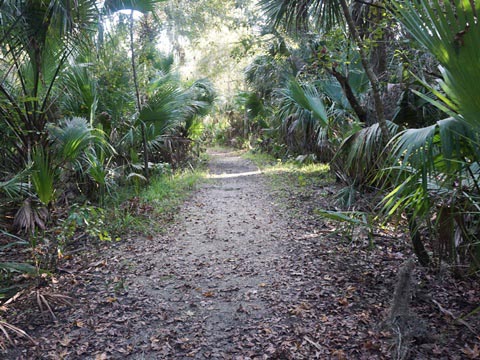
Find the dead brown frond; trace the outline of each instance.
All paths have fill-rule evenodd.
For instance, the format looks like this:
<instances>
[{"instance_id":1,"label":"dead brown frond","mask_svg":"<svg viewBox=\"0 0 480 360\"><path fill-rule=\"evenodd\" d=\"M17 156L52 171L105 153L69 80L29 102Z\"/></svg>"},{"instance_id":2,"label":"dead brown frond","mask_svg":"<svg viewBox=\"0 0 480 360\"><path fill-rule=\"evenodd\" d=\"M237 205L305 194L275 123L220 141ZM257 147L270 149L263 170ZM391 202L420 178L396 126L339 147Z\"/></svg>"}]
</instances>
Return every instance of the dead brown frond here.
<instances>
[{"instance_id":1,"label":"dead brown frond","mask_svg":"<svg viewBox=\"0 0 480 360\"><path fill-rule=\"evenodd\" d=\"M64 295L58 294L46 293L42 294L38 289L35 293L37 304L42 314L43 314L47 311L51 316L53 320L58 320L52 308L51 304L54 304L68 306L72 306L72 298Z\"/></svg>"},{"instance_id":2,"label":"dead brown frond","mask_svg":"<svg viewBox=\"0 0 480 360\"><path fill-rule=\"evenodd\" d=\"M7 344L5 343L10 343L11 345L15 344L12 338L10 333L29 340L34 344L36 344L33 338L26 333L26 332L19 328L2 320L0 320L0 347L1 349L5 349Z\"/></svg>"},{"instance_id":3,"label":"dead brown frond","mask_svg":"<svg viewBox=\"0 0 480 360\"><path fill-rule=\"evenodd\" d=\"M22 232L27 233L33 233L36 228L45 229L46 225L45 225L48 218L48 210L43 206L38 207L32 204L32 198L27 198L23 203L22 207L19 209L15 215L13 224L15 228Z\"/></svg>"}]
</instances>

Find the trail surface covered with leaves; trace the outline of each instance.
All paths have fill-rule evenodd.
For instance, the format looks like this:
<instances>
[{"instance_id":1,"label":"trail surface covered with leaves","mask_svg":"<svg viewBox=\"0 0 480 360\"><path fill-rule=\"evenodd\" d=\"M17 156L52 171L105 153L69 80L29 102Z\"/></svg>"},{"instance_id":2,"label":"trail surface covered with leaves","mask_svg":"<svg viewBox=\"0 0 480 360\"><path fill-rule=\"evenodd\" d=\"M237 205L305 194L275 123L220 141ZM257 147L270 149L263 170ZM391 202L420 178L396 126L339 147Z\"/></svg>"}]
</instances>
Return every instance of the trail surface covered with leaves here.
<instances>
[{"instance_id":1,"label":"trail surface covered with leaves","mask_svg":"<svg viewBox=\"0 0 480 360\"><path fill-rule=\"evenodd\" d=\"M209 169L210 177L181 208L175 220L163 234L149 238L131 238L109 247L99 247L96 253L72 258L52 285L42 291L51 301L57 319L53 323L47 314L40 315L29 303L18 304L15 323L31 333L37 344L25 342L7 353L7 358L126 359L328 359L391 359L397 335L382 327L382 321L387 317L398 268L408 254L401 235L376 234L374 250L360 240L346 240L335 224L322 221L311 214L315 207L329 208L335 188L332 184L320 184L304 190L303 194L273 191L268 184L269 179L250 162L233 153L212 151ZM427 326L412 339L410 355L415 358L477 358L478 348L475 331L453 321L456 314L476 304L478 293L466 283L453 287L446 276L442 281L426 272L415 296L414 312L424 319L418 323ZM57 305L52 294L66 294L74 299L73 306ZM452 312L450 317L438 309L439 305Z\"/></svg>"}]
</instances>

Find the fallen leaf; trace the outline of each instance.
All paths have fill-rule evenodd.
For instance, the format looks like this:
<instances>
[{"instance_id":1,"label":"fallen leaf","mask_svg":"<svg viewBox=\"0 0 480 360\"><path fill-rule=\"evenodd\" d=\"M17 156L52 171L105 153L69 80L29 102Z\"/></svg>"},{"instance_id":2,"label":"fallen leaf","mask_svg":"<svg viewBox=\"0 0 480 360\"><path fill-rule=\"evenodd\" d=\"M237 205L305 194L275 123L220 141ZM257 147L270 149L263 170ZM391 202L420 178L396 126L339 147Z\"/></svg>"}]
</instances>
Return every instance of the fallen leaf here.
<instances>
[{"instance_id":1,"label":"fallen leaf","mask_svg":"<svg viewBox=\"0 0 480 360\"><path fill-rule=\"evenodd\" d=\"M80 328L83 328L85 325L83 321L81 320L75 320L74 323L74 325Z\"/></svg>"},{"instance_id":2,"label":"fallen leaf","mask_svg":"<svg viewBox=\"0 0 480 360\"><path fill-rule=\"evenodd\" d=\"M462 350L461 348L461 352L465 354L469 359L476 359L480 358L480 349L476 343L473 348L471 348L467 345L466 344Z\"/></svg>"},{"instance_id":3,"label":"fallen leaf","mask_svg":"<svg viewBox=\"0 0 480 360\"><path fill-rule=\"evenodd\" d=\"M68 347L72 341L72 339L67 336L65 336L60 342L61 345L65 347Z\"/></svg>"}]
</instances>

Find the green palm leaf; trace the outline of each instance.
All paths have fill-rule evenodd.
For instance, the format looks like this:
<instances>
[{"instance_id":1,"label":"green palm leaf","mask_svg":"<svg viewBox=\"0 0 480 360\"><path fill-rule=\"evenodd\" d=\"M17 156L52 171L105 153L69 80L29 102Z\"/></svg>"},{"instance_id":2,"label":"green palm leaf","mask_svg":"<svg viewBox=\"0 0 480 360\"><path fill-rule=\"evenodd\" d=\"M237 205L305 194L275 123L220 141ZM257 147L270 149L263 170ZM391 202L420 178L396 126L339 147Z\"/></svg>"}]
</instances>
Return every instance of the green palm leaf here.
<instances>
[{"instance_id":1,"label":"green palm leaf","mask_svg":"<svg viewBox=\"0 0 480 360\"><path fill-rule=\"evenodd\" d=\"M280 91L280 97L281 95L283 105L280 111L281 117L285 118L294 113L300 118L305 115L311 115L318 123L322 127L328 126L328 115L320 95L314 86L306 85L300 85L295 79L291 79L288 84L287 88Z\"/></svg>"},{"instance_id":2,"label":"green palm leaf","mask_svg":"<svg viewBox=\"0 0 480 360\"><path fill-rule=\"evenodd\" d=\"M146 123L154 124L158 134L161 135L165 134L183 121L183 116L185 95L179 84L167 78L159 80L152 84L153 93L150 97L147 103L140 112L139 117L140 120Z\"/></svg>"},{"instance_id":3,"label":"green palm leaf","mask_svg":"<svg viewBox=\"0 0 480 360\"><path fill-rule=\"evenodd\" d=\"M23 181L25 176L26 171L23 171L17 174L16 174L9 179L4 181L0 181L0 193L4 194L9 198L14 198L23 195L27 194L30 187L29 184Z\"/></svg>"},{"instance_id":4,"label":"green palm leaf","mask_svg":"<svg viewBox=\"0 0 480 360\"><path fill-rule=\"evenodd\" d=\"M104 148L108 146L102 131L98 129L94 129L85 118L75 117L68 119L66 119L58 125L50 124L48 128L50 136L54 146L57 150L59 157L65 161L76 161L84 151L89 147L94 145L99 146Z\"/></svg>"},{"instance_id":5,"label":"green palm leaf","mask_svg":"<svg viewBox=\"0 0 480 360\"><path fill-rule=\"evenodd\" d=\"M55 193L54 183L56 176L56 172L50 157L43 148L39 147L34 150L32 157L33 163L31 168L32 172L31 176L34 189L38 197L43 204L48 205L53 200Z\"/></svg>"},{"instance_id":6,"label":"green palm leaf","mask_svg":"<svg viewBox=\"0 0 480 360\"><path fill-rule=\"evenodd\" d=\"M337 171L348 176L345 180L359 186L366 185L374 180L379 168L382 167L386 158L384 155L384 142L382 132L378 123L362 129L361 129L346 137L340 145L338 150L332 162ZM387 122L389 133L394 135L398 130L398 126L392 122Z\"/></svg>"},{"instance_id":7,"label":"green palm leaf","mask_svg":"<svg viewBox=\"0 0 480 360\"><path fill-rule=\"evenodd\" d=\"M310 24L328 30L343 20L340 4L335 0L261 0L259 4L264 11L272 26L277 27L281 24L285 24L286 27L291 30L307 30Z\"/></svg>"},{"instance_id":8,"label":"green palm leaf","mask_svg":"<svg viewBox=\"0 0 480 360\"><path fill-rule=\"evenodd\" d=\"M154 11L157 4L167 0L105 0L104 7L107 12L112 13L122 10L133 10L145 13Z\"/></svg>"},{"instance_id":9,"label":"green palm leaf","mask_svg":"<svg viewBox=\"0 0 480 360\"><path fill-rule=\"evenodd\" d=\"M478 166L480 137L478 132L472 131L469 125L463 121L455 118L448 118L428 127L417 129L408 129L395 136L390 142L391 154L391 163L396 165L384 169L383 173L387 173L396 185L394 189L388 194L384 201L386 211L390 216L398 209L412 208L416 214L426 214L434 198L449 195L454 191L455 183L460 181L467 187L472 188L478 177ZM463 182L462 179L471 179Z\"/></svg>"},{"instance_id":10,"label":"green palm leaf","mask_svg":"<svg viewBox=\"0 0 480 360\"><path fill-rule=\"evenodd\" d=\"M438 0L416 2L408 0L404 2L397 1L393 5L394 14L403 24L416 40L430 51L438 60L442 66L443 80L440 87L456 106L457 110L461 117L475 127L480 127L480 98L478 94L480 90L480 73L477 60L480 56L480 24L476 16L480 13L480 2L476 1L462 0L451 2L445 2Z\"/></svg>"}]
</instances>

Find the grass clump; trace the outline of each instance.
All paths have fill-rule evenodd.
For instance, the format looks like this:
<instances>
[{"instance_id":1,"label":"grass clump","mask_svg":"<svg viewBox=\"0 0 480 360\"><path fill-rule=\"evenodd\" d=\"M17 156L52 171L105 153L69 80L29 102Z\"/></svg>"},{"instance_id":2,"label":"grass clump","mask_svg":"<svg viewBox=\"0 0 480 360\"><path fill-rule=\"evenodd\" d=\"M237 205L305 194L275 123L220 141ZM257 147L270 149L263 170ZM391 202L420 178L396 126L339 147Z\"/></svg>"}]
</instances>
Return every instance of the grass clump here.
<instances>
[{"instance_id":1,"label":"grass clump","mask_svg":"<svg viewBox=\"0 0 480 360\"><path fill-rule=\"evenodd\" d=\"M285 161L264 153L257 153L249 152L244 155L245 158L255 163L259 168L268 178L274 196L287 200L282 202L283 206L295 216L300 208L297 204L298 200L302 202L318 198L319 194L323 194L323 189L329 186L335 181L330 171L329 165L320 163L310 162L301 162L293 159Z\"/></svg>"},{"instance_id":2,"label":"grass clump","mask_svg":"<svg viewBox=\"0 0 480 360\"><path fill-rule=\"evenodd\" d=\"M279 186L282 187L288 186L289 187L304 188L310 186L320 186L331 183L333 179L330 172L330 168L328 164L309 162L302 162L295 160L282 160L265 153L258 153L248 152L243 156L247 159L255 163L263 173L270 177L275 188Z\"/></svg>"},{"instance_id":3,"label":"grass clump","mask_svg":"<svg viewBox=\"0 0 480 360\"><path fill-rule=\"evenodd\" d=\"M115 238L121 238L135 233L150 236L162 231L166 224L173 219L179 207L188 197L196 187L197 184L205 179L205 173L201 170L185 170L172 174L163 174L151 179L150 183L140 190L131 188L126 190L122 194L118 194L117 201L110 207L108 219L110 219L108 224L109 230Z\"/></svg>"},{"instance_id":4,"label":"grass clump","mask_svg":"<svg viewBox=\"0 0 480 360\"><path fill-rule=\"evenodd\" d=\"M145 202L155 207L155 212L159 213L170 212L181 204L189 195L199 181L205 178L205 172L195 171L186 171L169 176L161 176L153 179L150 185L140 193L140 198Z\"/></svg>"}]
</instances>

